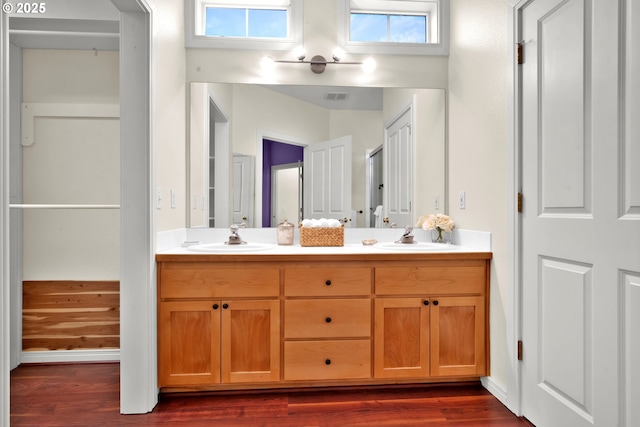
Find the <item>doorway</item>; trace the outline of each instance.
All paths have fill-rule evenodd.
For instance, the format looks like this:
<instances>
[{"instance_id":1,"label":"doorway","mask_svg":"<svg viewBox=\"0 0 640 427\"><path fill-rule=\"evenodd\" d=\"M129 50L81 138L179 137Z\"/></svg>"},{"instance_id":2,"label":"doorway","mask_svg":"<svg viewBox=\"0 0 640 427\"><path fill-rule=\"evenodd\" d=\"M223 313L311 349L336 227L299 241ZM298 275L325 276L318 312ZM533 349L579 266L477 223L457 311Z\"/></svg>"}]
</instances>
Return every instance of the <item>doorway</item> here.
<instances>
[{"instance_id":1,"label":"doorway","mask_svg":"<svg viewBox=\"0 0 640 427\"><path fill-rule=\"evenodd\" d=\"M271 166L271 172L272 183L271 188L271 227L275 227L285 220L293 224L298 224L302 221L303 203L303 169L302 162Z\"/></svg>"},{"instance_id":2,"label":"doorway","mask_svg":"<svg viewBox=\"0 0 640 427\"><path fill-rule=\"evenodd\" d=\"M262 210L261 223L261 227L271 227L275 213L273 210L273 193L272 182L273 184L272 171L274 166L288 165L302 163L304 160L304 146L279 140L263 138L261 147L262 157L261 174L262 188L261 212ZM294 175L289 178L293 181L289 183L290 189L298 186L299 179ZM288 218L291 223L294 219ZM279 171L279 168L274 169Z\"/></svg>"}]
</instances>

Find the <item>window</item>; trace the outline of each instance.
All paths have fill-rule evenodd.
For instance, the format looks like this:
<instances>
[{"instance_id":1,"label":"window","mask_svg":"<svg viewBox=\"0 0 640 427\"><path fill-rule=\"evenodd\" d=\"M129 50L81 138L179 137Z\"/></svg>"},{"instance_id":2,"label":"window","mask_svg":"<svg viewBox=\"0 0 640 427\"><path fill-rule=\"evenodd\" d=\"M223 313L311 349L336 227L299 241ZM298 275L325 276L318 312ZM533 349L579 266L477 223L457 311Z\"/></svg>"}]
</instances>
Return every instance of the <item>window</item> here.
<instances>
[{"instance_id":1,"label":"window","mask_svg":"<svg viewBox=\"0 0 640 427\"><path fill-rule=\"evenodd\" d=\"M302 3L298 1L280 0L187 0L185 10L187 36L186 41L186 47L267 49L272 50L280 50L291 49L301 40L302 22Z\"/></svg>"},{"instance_id":2,"label":"window","mask_svg":"<svg viewBox=\"0 0 640 427\"><path fill-rule=\"evenodd\" d=\"M431 54L444 55L448 54L448 30L449 0L339 0L339 38L346 50L353 53L414 54Z\"/></svg>"},{"instance_id":3,"label":"window","mask_svg":"<svg viewBox=\"0 0 640 427\"><path fill-rule=\"evenodd\" d=\"M357 42L386 42L409 43L427 43L427 16L423 15L407 15L364 13L360 13L352 12L350 16L350 40Z\"/></svg>"},{"instance_id":4,"label":"window","mask_svg":"<svg viewBox=\"0 0 640 427\"><path fill-rule=\"evenodd\" d=\"M286 39L288 36L288 22L286 9L263 9L243 8L215 7L207 6L205 10L205 36L220 37L267 38L273 38Z\"/></svg>"}]
</instances>

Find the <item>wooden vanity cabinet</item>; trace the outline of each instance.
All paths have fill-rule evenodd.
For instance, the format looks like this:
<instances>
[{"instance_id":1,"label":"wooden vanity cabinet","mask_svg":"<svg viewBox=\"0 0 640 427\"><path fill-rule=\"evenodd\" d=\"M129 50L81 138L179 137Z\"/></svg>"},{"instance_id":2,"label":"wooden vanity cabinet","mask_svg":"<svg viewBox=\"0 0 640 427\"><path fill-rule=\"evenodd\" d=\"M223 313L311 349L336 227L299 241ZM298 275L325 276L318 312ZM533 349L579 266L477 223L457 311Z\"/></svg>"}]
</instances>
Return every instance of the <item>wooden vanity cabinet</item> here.
<instances>
[{"instance_id":1,"label":"wooden vanity cabinet","mask_svg":"<svg viewBox=\"0 0 640 427\"><path fill-rule=\"evenodd\" d=\"M227 269L200 263L167 263L159 267L159 320L158 324L159 358L159 387L193 386L223 384L272 382L280 380L280 324L279 269L256 269L249 274L245 270Z\"/></svg>"},{"instance_id":2,"label":"wooden vanity cabinet","mask_svg":"<svg viewBox=\"0 0 640 427\"><path fill-rule=\"evenodd\" d=\"M408 378L481 376L487 374L487 332L486 303L487 266L485 261L459 261L451 262L436 261L423 265L407 265L375 268L375 362L374 369L376 378Z\"/></svg>"},{"instance_id":3,"label":"wooden vanity cabinet","mask_svg":"<svg viewBox=\"0 0 640 427\"><path fill-rule=\"evenodd\" d=\"M165 391L211 390L409 383L468 380L489 374L488 339L488 293L490 253L452 254L352 255L233 255L158 255L158 344L159 386Z\"/></svg>"},{"instance_id":4,"label":"wooden vanity cabinet","mask_svg":"<svg viewBox=\"0 0 640 427\"><path fill-rule=\"evenodd\" d=\"M318 265L313 267L284 267L284 293L285 297L283 319L284 350L283 359L284 381L344 380L365 379L371 378L371 322L372 315L371 282L372 271L370 267L334 267L327 265L322 267Z\"/></svg>"}]
</instances>

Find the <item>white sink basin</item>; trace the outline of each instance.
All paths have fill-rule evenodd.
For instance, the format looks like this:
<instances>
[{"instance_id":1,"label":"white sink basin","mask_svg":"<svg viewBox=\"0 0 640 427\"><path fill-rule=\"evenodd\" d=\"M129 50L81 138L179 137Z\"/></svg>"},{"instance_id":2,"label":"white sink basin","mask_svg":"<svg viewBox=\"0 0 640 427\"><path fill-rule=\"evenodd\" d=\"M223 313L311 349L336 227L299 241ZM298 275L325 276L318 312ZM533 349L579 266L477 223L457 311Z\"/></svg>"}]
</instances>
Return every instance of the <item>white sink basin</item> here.
<instances>
[{"instance_id":1,"label":"white sink basin","mask_svg":"<svg viewBox=\"0 0 640 427\"><path fill-rule=\"evenodd\" d=\"M273 248L273 245L267 244L253 243L230 245L222 243L213 243L209 244L202 244L190 246L186 249L190 251L202 253L239 253L269 250Z\"/></svg>"},{"instance_id":2,"label":"white sink basin","mask_svg":"<svg viewBox=\"0 0 640 427\"><path fill-rule=\"evenodd\" d=\"M392 242L384 242L373 245L374 248L385 250L390 250L406 252L434 252L451 251L458 250L456 246L449 244L438 243L422 242L418 242L411 244L398 243Z\"/></svg>"}]
</instances>

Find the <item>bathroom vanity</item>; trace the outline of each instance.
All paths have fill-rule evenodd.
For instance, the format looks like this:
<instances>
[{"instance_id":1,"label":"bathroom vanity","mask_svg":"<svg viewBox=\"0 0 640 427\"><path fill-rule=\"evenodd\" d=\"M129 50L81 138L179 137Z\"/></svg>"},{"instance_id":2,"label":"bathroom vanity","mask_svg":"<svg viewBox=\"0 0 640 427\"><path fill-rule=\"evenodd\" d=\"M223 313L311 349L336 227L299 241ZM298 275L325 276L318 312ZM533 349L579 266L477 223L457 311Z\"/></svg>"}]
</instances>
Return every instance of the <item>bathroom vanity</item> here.
<instances>
[{"instance_id":1,"label":"bathroom vanity","mask_svg":"<svg viewBox=\"0 0 640 427\"><path fill-rule=\"evenodd\" d=\"M162 391L184 391L411 383L471 380L489 374L489 269L491 252L455 251L421 253L335 248L326 251L292 247L273 251L238 253L157 253L158 277L158 350L159 386Z\"/></svg>"}]
</instances>

